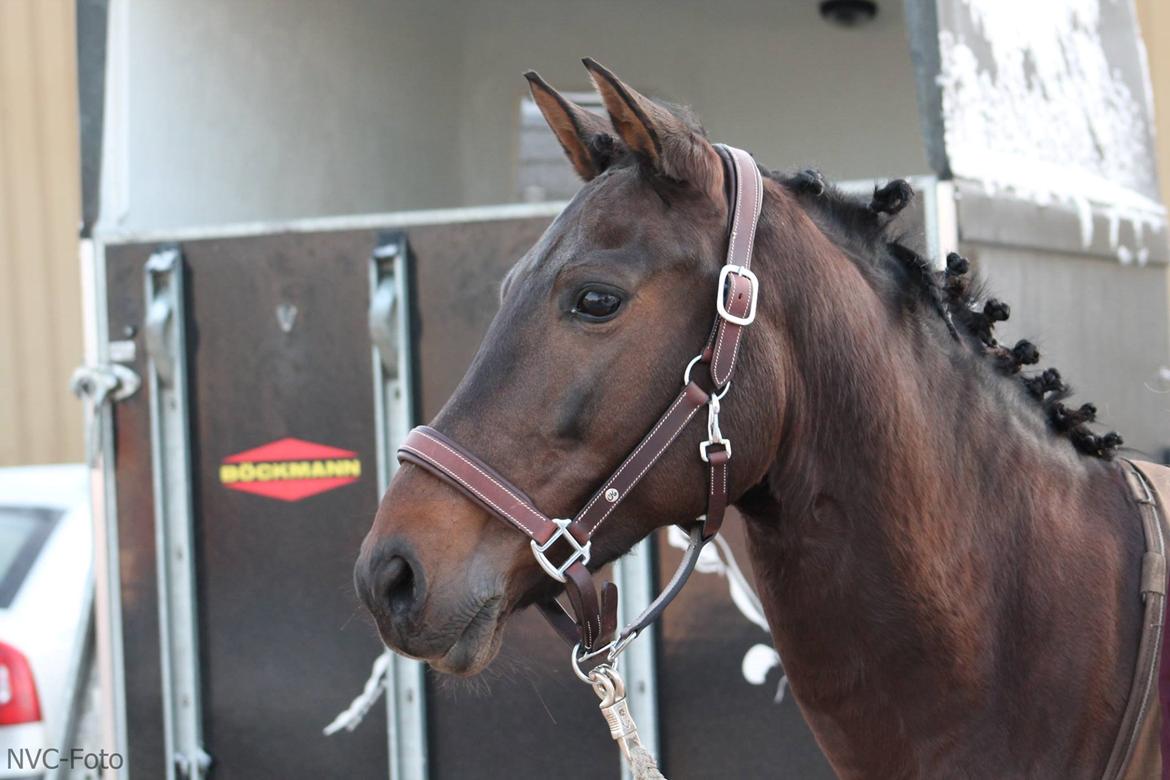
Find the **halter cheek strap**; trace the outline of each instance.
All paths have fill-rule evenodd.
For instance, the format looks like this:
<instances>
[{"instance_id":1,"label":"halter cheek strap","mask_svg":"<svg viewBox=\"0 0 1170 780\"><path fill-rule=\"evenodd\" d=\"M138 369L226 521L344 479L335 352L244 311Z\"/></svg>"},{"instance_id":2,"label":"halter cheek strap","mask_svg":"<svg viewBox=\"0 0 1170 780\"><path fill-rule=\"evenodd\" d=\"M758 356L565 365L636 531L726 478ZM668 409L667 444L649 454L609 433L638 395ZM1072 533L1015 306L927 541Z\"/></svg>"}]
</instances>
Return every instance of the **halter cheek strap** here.
<instances>
[{"instance_id":1,"label":"halter cheek strap","mask_svg":"<svg viewBox=\"0 0 1170 780\"><path fill-rule=\"evenodd\" d=\"M728 470L732 445L719 428L720 403L728 392L744 329L754 321L760 288L749 266L763 197L762 177L750 155L740 149L717 145L732 185L731 223L726 263L721 270L716 295L716 319L704 350L687 365L682 390L636 446L573 518L552 518L543 513L528 495L485 463L434 428L423 425L412 430L399 447L398 460L416 464L456 488L475 503L529 538L535 560L550 577L564 584L573 615L568 615L556 600L540 605L549 622L568 640L595 654L616 632L617 588L608 582L599 595L589 570L592 538L703 407L707 406L707 438L696 453L708 470L706 514L690 527L690 544L671 582L646 610L606 647L615 655L647 625L655 620L679 591L694 568L703 546L719 531L728 502ZM709 393L689 378L696 363L708 365L714 389Z\"/></svg>"}]
</instances>

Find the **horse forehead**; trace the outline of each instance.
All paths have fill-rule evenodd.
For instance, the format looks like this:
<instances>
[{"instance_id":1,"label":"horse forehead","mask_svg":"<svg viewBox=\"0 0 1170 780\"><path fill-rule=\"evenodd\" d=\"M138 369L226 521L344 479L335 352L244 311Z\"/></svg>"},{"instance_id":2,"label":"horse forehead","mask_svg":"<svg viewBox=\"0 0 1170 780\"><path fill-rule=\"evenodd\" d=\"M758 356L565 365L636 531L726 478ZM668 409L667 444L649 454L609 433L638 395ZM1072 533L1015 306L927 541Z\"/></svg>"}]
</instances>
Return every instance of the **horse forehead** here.
<instances>
[{"instance_id":1,"label":"horse forehead","mask_svg":"<svg viewBox=\"0 0 1170 780\"><path fill-rule=\"evenodd\" d=\"M520 262L517 273L524 274L535 272L558 272L575 260L583 258L593 250L617 249L627 245L635 239L639 225L638 213L645 217L645 209L639 208L618 188L595 189L587 185L568 206Z\"/></svg>"},{"instance_id":2,"label":"horse forehead","mask_svg":"<svg viewBox=\"0 0 1170 780\"><path fill-rule=\"evenodd\" d=\"M667 205L650 184L632 167L607 172L583 187L549 229L531 249L516 269L518 275L552 277L579 260L589 259L596 261L607 256L620 257L627 262L636 257L650 263L669 262L673 258L694 253L686 250L695 240L696 223L703 221L704 214L691 213L693 204L678 202ZM612 252L629 248L631 252Z\"/></svg>"}]
</instances>

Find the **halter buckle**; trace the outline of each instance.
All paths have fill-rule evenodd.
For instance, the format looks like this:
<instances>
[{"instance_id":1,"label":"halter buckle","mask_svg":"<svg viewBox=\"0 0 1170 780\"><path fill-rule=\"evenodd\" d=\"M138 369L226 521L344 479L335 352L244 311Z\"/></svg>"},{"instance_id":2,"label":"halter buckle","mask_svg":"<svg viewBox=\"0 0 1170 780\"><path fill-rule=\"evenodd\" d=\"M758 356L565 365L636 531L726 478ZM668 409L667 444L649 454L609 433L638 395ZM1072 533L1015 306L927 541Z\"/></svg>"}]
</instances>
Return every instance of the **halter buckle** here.
<instances>
[{"instance_id":1,"label":"halter buckle","mask_svg":"<svg viewBox=\"0 0 1170 780\"><path fill-rule=\"evenodd\" d=\"M721 270L717 286L717 310L720 317L727 321L737 325L744 326L750 325L755 320L758 302L759 280L753 272L742 266L730 264L725 264ZM750 285L749 310L746 315L741 317L732 314L728 311L725 300L725 289L728 278L732 273L747 279Z\"/></svg>"},{"instance_id":2,"label":"halter buckle","mask_svg":"<svg viewBox=\"0 0 1170 780\"><path fill-rule=\"evenodd\" d=\"M590 561L591 541L587 541L584 545L580 544L568 529L572 519L553 518L552 522L557 526L557 531L543 544L538 544L535 539L530 541L530 546L537 562L548 575L559 582L565 583L567 579L565 573L569 567L579 560L585 565ZM565 539L574 550L565 561L558 566L550 561L545 554L559 539Z\"/></svg>"}]
</instances>

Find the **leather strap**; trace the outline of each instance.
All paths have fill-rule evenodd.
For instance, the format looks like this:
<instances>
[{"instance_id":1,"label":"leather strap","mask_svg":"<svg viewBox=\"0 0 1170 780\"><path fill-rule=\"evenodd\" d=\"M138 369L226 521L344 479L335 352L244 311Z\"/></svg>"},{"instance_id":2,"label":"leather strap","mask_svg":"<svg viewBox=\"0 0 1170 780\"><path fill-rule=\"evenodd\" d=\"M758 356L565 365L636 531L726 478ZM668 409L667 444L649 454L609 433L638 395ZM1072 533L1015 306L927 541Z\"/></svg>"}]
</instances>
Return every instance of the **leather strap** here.
<instances>
[{"instance_id":1,"label":"leather strap","mask_svg":"<svg viewBox=\"0 0 1170 780\"><path fill-rule=\"evenodd\" d=\"M573 524L582 528L587 537L592 536L647 472L658 460L696 414L709 400L709 395L693 382L689 382L652 429L632 451L613 474L594 494L574 519Z\"/></svg>"},{"instance_id":2,"label":"leather strap","mask_svg":"<svg viewBox=\"0 0 1170 780\"><path fill-rule=\"evenodd\" d=\"M432 427L420 426L410 432L398 449L399 460L417 464L460 490L464 495L529 538L538 563L553 577L563 582L575 619L571 619L559 604L542 604L541 610L560 634L590 650L602 645L616 630L616 587L607 582L599 597L588 570L591 538L688 425L702 406L709 405L709 437L701 451L708 468L707 514L692 530L692 543L669 585L621 636L631 637L655 619L676 595L691 572L703 545L719 531L728 501L728 465L731 455L730 443L718 433L718 400L689 379L689 367L683 388L656 423L572 520L548 518L528 495L474 455ZM708 363L712 380L721 397L731 380L744 328L753 321L759 295L758 282L749 269L763 196L762 177L752 157L742 150L717 144L733 192L727 254L716 295L717 318L698 362ZM553 554L565 555L559 562L550 559Z\"/></svg>"},{"instance_id":3,"label":"leather strap","mask_svg":"<svg viewBox=\"0 0 1170 780\"><path fill-rule=\"evenodd\" d=\"M749 272L757 227L763 199L763 183L755 162L746 151L718 144L717 149L729 159L735 188L733 215L725 265ZM715 388L721 390L731 379L745 326L721 316L711 342L712 354L710 369ZM724 308L735 317L745 318L757 305L758 283L754 282L755 277L737 273L727 273L724 289L717 290L717 294L724 296Z\"/></svg>"},{"instance_id":4,"label":"leather strap","mask_svg":"<svg viewBox=\"0 0 1170 780\"><path fill-rule=\"evenodd\" d=\"M1119 730L1103 777L1107 780L1151 777L1151 763L1158 760L1161 751L1153 725L1157 714L1157 675L1163 642L1166 588L1166 552L1163 532L1166 508L1165 501L1170 496L1162 495L1161 517L1151 477L1161 477L1170 488L1170 479L1163 476L1167 470L1154 464L1124 460L1125 476L1134 499L1138 504L1147 551L1143 556L1140 598L1144 601L1143 624L1134 676Z\"/></svg>"},{"instance_id":5,"label":"leather strap","mask_svg":"<svg viewBox=\"0 0 1170 780\"><path fill-rule=\"evenodd\" d=\"M714 533L706 535L702 522L696 522L689 531L690 541L681 561L668 584L637 618L623 629L617 640L619 646L629 641L657 619L679 593L695 568L704 547L714 537Z\"/></svg>"},{"instance_id":6,"label":"leather strap","mask_svg":"<svg viewBox=\"0 0 1170 780\"><path fill-rule=\"evenodd\" d=\"M707 510L703 525L703 536L708 541L717 534L721 527L728 501L728 465L731 456L724 443L707 449L707 454L709 465L709 484Z\"/></svg>"},{"instance_id":7,"label":"leather strap","mask_svg":"<svg viewBox=\"0 0 1170 780\"><path fill-rule=\"evenodd\" d=\"M505 520L527 536L541 544L546 543L557 529L551 520L537 509L527 495L479 459L468 453L437 430L427 426L419 426L410 431L398 448L398 458L422 466L458 489L492 514Z\"/></svg>"}]
</instances>

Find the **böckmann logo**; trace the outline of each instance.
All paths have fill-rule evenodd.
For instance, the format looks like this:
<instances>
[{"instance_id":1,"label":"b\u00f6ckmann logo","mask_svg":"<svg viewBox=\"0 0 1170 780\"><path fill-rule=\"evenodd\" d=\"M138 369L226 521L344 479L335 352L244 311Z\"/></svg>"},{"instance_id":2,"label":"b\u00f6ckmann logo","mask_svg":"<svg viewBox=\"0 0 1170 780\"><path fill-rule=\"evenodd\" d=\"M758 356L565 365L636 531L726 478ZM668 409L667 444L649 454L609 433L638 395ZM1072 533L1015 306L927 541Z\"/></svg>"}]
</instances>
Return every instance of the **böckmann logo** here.
<instances>
[{"instance_id":1,"label":"b\u00f6ckmann logo","mask_svg":"<svg viewBox=\"0 0 1170 780\"><path fill-rule=\"evenodd\" d=\"M285 501L293 502L358 481L361 475L361 462L355 452L289 437L226 457L221 463L219 475L222 484L231 489Z\"/></svg>"}]
</instances>

